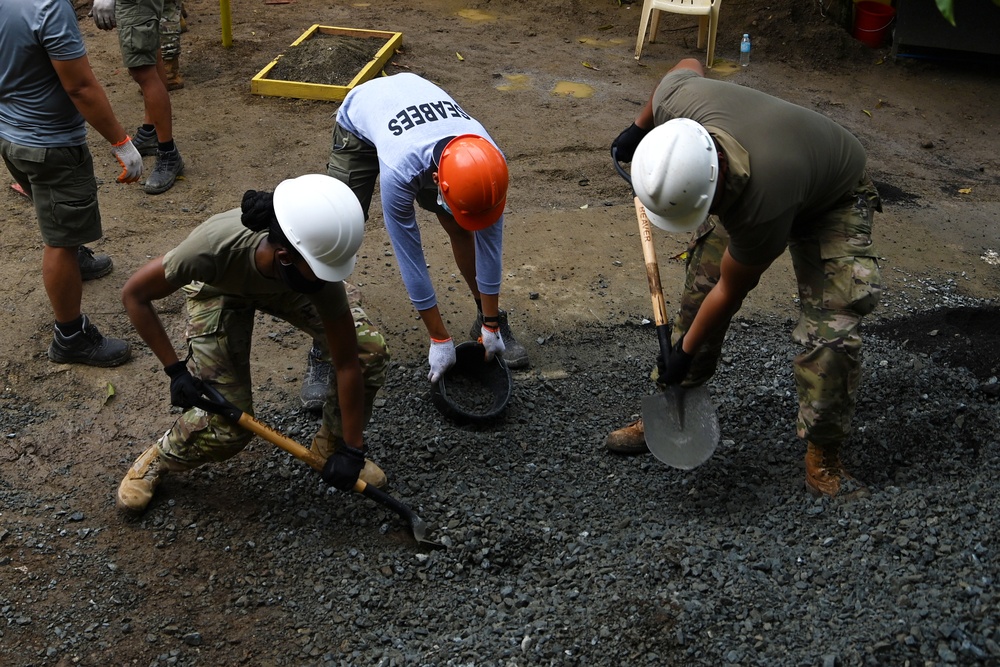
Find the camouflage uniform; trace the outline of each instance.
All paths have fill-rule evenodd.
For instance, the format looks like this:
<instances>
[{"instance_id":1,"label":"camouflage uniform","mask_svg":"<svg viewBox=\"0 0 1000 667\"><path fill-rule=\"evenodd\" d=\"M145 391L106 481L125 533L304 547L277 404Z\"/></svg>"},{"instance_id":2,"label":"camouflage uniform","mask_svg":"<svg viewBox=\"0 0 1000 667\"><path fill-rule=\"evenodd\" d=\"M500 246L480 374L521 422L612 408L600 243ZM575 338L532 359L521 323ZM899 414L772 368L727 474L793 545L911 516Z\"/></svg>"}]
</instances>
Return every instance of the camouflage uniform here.
<instances>
[{"instance_id":1,"label":"camouflage uniform","mask_svg":"<svg viewBox=\"0 0 1000 667\"><path fill-rule=\"evenodd\" d=\"M232 296L202 295L203 283L192 283L184 287L189 317L187 336L194 375L215 386L225 398L248 414L253 414L252 388L249 359L254 318L258 310L286 321L310 336L321 345L325 359L330 360L321 320L306 296L285 293L268 297L245 298ZM239 453L251 441L252 433L219 416L209 414L197 407L185 411L157 444L161 458L182 468L192 468L210 461L222 461ZM348 296L356 329L365 395L364 424L370 420L376 395L384 383L389 363L389 353L384 339L371 322L361 307L359 290L348 285ZM331 375L327 399L323 412L323 425L336 436L343 436L335 373Z\"/></svg>"},{"instance_id":2,"label":"camouflage uniform","mask_svg":"<svg viewBox=\"0 0 1000 667\"><path fill-rule=\"evenodd\" d=\"M866 175L844 200L811 224L809 234L793 234L788 245L798 285L800 316L792 335L794 341L806 349L794 359L794 372L799 404L797 434L816 445L837 445L845 442L851 431L861 365L859 325L862 317L872 312L881 295L880 270L871 237L873 212L882 210L874 183ZM695 233L688 249L685 286L673 331L674 343L688 330L706 295L719 280L721 261L729 241L728 234L712 215ZM698 386L708 381L716 371L726 330L722 328L706 339L694 359L684 386Z\"/></svg>"},{"instance_id":3,"label":"camouflage uniform","mask_svg":"<svg viewBox=\"0 0 1000 667\"><path fill-rule=\"evenodd\" d=\"M181 0L164 0L162 16L160 20L160 43L163 60L175 60L179 57L181 49L180 44L182 8Z\"/></svg>"}]
</instances>

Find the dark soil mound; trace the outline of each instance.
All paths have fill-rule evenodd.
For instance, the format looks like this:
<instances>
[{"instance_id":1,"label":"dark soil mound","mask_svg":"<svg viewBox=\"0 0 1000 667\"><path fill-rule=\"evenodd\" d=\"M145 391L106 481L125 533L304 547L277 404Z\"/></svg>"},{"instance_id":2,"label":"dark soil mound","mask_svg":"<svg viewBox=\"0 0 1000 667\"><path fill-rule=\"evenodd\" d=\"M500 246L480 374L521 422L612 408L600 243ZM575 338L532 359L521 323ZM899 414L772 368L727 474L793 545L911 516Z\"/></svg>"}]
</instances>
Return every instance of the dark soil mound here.
<instances>
[{"instance_id":1,"label":"dark soil mound","mask_svg":"<svg viewBox=\"0 0 1000 667\"><path fill-rule=\"evenodd\" d=\"M905 350L926 354L935 362L943 363L956 368L965 367L981 381L1000 374L1000 309L988 308L961 307L957 308L941 308L887 321L866 329L884 339L897 342Z\"/></svg>"}]
</instances>

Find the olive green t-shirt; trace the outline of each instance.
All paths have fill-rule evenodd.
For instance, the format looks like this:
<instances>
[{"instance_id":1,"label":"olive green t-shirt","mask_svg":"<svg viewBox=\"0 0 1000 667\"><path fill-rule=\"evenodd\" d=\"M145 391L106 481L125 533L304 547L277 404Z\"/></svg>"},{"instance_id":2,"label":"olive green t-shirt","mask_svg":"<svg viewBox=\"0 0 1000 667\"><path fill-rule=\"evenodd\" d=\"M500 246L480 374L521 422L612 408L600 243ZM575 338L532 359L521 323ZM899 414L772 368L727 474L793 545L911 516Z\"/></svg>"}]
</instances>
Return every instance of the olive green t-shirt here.
<instances>
[{"instance_id":1,"label":"olive green t-shirt","mask_svg":"<svg viewBox=\"0 0 1000 667\"><path fill-rule=\"evenodd\" d=\"M688 118L700 123L713 135L728 159L729 167L721 202L715 211L730 236L730 254L739 262L756 265L769 263L781 254L792 234L807 232L816 219L852 191L864 174L866 162L865 152L859 141L849 132L823 115L747 87L705 78L692 71L682 69L667 73L653 94L654 124L658 126L674 118Z\"/></svg>"},{"instance_id":2,"label":"olive green t-shirt","mask_svg":"<svg viewBox=\"0 0 1000 667\"><path fill-rule=\"evenodd\" d=\"M298 295L280 280L264 276L258 269L254 257L256 250L267 231L253 232L241 223L241 209L234 209L213 216L193 230L186 239L164 256L163 265L167 282L179 287L197 280L206 284L200 295L226 294L248 298L286 294ZM331 282L315 294L305 295L315 306L322 320L332 320L341 316L349 308L343 282Z\"/></svg>"}]
</instances>

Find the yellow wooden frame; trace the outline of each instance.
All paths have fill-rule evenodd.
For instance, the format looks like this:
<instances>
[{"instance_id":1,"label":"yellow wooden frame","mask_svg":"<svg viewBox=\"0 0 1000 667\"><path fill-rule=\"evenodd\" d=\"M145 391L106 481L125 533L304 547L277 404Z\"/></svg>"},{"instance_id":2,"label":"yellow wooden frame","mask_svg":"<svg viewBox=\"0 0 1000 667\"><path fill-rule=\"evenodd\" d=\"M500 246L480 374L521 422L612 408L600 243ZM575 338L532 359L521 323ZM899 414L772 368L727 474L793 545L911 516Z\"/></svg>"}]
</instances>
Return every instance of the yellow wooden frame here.
<instances>
[{"instance_id":1,"label":"yellow wooden frame","mask_svg":"<svg viewBox=\"0 0 1000 667\"><path fill-rule=\"evenodd\" d=\"M364 38L372 38L385 40L385 45L379 49L374 58L345 86L340 86L288 81L267 78L268 74L282 56L277 57L251 79L251 93L261 95L332 101L343 100L354 87L376 76L394 55L401 45L403 33L395 32L325 26L314 24L290 45L297 46L317 33Z\"/></svg>"}]
</instances>

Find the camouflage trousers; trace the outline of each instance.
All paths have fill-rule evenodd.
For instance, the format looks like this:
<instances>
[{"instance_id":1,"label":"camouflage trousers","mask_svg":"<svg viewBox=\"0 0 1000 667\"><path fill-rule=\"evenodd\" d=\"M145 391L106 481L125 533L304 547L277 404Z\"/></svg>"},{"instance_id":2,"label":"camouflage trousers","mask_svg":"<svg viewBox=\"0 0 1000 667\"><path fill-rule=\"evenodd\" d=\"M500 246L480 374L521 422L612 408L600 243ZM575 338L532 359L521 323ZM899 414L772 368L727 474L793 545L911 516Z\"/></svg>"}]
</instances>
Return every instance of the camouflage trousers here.
<instances>
[{"instance_id":1,"label":"camouflage trousers","mask_svg":"<svg viewBox=\"0 0 1000 667\"><path fill-rule=\"evenodd\" d=\"M329 352L319 314L304 295L247 298L202 294L203 283L192 283L184 287L189 318L186 335L190 354L189 366L195 376L212 385L230 402L248 414L253 414L253 405L250 366L250 349L255 316L258 311L280 318L312 337L314 344L321 346L325 360L329 361ZM180 416L158 444L160 456L190 469L207 462L225 460L242 451L252 438L251 433L219 416L212 415L198 408L190 408ZM356 330L365 395L364 408L364 425L370 420L376 395L385 382L390 356L384 339L371 322L361 307L359 290L349 285L348 293ZM331 377L322 419L325 426L336 436L343 436L335 373Z\"/></svg>"},{"instance_id":2,"label":"camouflage trousers","mask_svg":"<svg viewBox=\"0 0 1000 667\"><path fill-rule=\"evenodd\" d=\"M179 57L181 49L180 45L182 6L181 0L164 0L162 16L160 22L160 44L163 60L174 60Z\"/></svg>"},{"instance_id":3,"label":"camouflage trousers","mask_svg":"<svg viewBox=\"0 0 1000 667\"><path fill-rule=\"evenodd\" d=\"M791 338L805 350L795 357L793 367L799 406L797 421L797 436L819 445L841 445L850 435L860 377L861 343L859 328L862 317L873 311L882 294L880 270L871 235L873 212L882 210L878 194L872 182L866 175L851 193L827 212L811 220L798 222L807 232L792 235L788 246L797 282L801 313ZM729 236L713 216L696 231L688 249L685 286L673 330L673 342L677 341L689 328L705 297L719 279L721 262L729 241ZM724 328L712 335L697 352L684 386L697 386L706 383L716 372L726 332Z\"/></svg>"}]
</instances>

